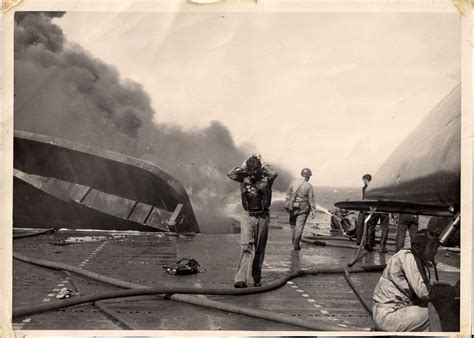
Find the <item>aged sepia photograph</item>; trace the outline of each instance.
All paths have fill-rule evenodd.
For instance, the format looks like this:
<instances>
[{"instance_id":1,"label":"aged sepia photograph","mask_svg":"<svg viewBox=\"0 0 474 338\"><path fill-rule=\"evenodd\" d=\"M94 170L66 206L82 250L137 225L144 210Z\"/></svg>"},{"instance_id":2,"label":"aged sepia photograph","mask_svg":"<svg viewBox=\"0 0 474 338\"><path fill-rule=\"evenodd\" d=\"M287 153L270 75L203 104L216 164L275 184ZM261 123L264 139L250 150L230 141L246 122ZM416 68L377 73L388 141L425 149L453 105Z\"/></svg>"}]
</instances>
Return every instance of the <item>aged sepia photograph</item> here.
<instances>
[{"instance_id":1,"label":"aged sepia photograph","mask_svg":"<svg viewBox=\"0 0 474 338\"><path fill-rule=\"evenodd\" d=\"M460 12L354 11L227 10L231 7L201 7L188 2L178 11L80 11L35 11L16 8L13 14L13 88L12 329L19 334L29 331L169 331L295 332L300 335L324 332L379 334L383 332L460 332L461 246L461 21Z\"/></svg>"}]
</instances>

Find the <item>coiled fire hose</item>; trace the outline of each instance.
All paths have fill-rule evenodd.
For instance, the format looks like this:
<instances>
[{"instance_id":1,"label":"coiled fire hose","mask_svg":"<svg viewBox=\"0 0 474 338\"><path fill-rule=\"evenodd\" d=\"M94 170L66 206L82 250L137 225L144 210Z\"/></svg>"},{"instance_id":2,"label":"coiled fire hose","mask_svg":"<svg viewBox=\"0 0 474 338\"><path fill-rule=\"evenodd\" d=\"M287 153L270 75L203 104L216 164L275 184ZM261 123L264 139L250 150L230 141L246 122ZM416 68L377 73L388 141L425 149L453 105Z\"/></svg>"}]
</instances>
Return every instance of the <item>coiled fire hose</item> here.
<instances>
[{"instance_id":1,"label":"coiled fire hose","mask_svg":"<svg viewBox=\"0 0 474 338\"><path fill-rule=\"evenodd\" d=\"M303 270L292 272L273 282L261 287L241 289L220 288L166 287L153 288L113 278L62 263L33 258L14 252L13 258L25 262L57 270L66 270L102 282L129 289L102 293L98 295L82 296L71 298L58 302L18 308L13 310L13 318L22 317L48 311L57 310L65 307L108 299L147 295L167 294L169 299L173 300L250 316L298 326L319 331L341 331L350 329L324 323L318 323L310 322L297 318L264 310L260 310L189 296L189 294L212 295L245 295L266 292L276 289L286 284L286 282L294 278L313 275L343 273L345 268L329 268L309 270ZM384 265L359 266L350 270L352 273L383 271Z\"/></svg>"}]
</instances>

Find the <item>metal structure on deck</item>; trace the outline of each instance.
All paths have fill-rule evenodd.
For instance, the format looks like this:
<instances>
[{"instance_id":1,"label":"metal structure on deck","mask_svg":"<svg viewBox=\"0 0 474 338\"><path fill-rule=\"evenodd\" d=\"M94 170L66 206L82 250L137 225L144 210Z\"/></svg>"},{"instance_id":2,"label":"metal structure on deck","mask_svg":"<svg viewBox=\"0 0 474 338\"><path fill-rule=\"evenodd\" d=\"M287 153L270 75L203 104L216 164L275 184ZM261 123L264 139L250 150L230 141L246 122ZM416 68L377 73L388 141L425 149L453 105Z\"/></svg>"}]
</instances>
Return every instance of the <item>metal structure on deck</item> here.
<instances>
[{"instance_id":1,"label":"metal structure on deck","mask_svg":"<svg viewBox=\"0 0 474 338\"><path fill-rule=\"evenodd\" d=\"M13 221L14 227L39 228L61 227L73 229L131 230L150 231L199 232L199 228L187 193L180 182L152 163L120 154L86 146L63 139L21 131L15 131L14 142L14 190Z\"/></svg>"},{"instance_id":2,"label":"metal structure on deck","mask_svg":"<svg viewBox=\"0 0 474 338\"><path fill-rule=\"evenodd\" d=\"M461 146L461 85L458 85L435 107L395 150L376 173L366 192L366 199L362 201L347 201L335 203L338 208L369 211L371 207L383 212L392 212L418 214L444 217L449 216L454 217L460 208Z\"/></svg>"}]
</instances>

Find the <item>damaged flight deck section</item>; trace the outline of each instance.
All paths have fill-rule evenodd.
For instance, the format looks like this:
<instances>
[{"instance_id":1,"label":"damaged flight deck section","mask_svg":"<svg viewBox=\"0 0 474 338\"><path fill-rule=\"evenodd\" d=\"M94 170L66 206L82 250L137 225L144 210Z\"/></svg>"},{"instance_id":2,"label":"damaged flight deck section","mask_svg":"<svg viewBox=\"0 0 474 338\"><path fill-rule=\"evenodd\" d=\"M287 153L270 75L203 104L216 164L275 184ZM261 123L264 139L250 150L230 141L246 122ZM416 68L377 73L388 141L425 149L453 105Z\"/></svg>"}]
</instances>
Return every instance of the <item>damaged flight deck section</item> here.
<instances>
[{"instance_id":1,"label":"damaged flight deck section","mask_svg":"<svg viewBox=\"0 0 474 338\"><path fill-rule=\"evenodd\" d=\"M14 137L14 192L13 225L18 228L53 228L155 231L188 232L200 232L194 212L187 193L180 182L152 163L112 152L90 147L59 138L16 130Z\"/></svg>"}]
</instances>

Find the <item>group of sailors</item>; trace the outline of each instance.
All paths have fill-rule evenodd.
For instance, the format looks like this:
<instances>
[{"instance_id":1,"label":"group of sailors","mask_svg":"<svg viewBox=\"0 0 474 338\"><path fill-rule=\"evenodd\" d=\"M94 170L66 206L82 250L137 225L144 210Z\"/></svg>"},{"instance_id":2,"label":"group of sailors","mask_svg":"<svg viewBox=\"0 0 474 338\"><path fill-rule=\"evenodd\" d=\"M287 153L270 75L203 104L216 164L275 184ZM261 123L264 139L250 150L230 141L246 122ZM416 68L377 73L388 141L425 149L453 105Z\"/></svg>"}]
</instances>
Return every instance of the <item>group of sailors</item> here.
<instances>
[{"instance_id":1,"label":"group of sailors","mask_svg":"<svg viewBox=\"0 0 474 338\"><path fill-rule=\"evenodd\" d=\"M397 252L404 248L407 230L410 237L410 242L412 242L418 231L419 225L419 220L417 215L409 214L394 214L390 215L387 213L379 212L373 214L367 222L366 236L364 248L368 251L373 251L375 247L375 233L376 225L379 224L381 232L380 241L379 252L384 253L388 252L386 245L388 238L390 219L392 219L397 226L397 232L396 236L395 251ZM338 232L342 231L350 236L355 237L357 247L362 242L364 229L364 222L368 214L365 212L359 212L357 216L354 211L350 211L345 209L335 208L332 211L330 232ZM363 183L362 194L362 199L365 200L365 193L372 179L371 174L365 174L362 178Z\"/></svg>"},{"instance_id":2,"label":"group of sailors","mask_svg":"<svg viewBox=\"0 0 474 338\"><path fill-rule=\"evenodd\" d=\"M434 260L439 244L437 233L424 230L418 231L418 216L401 214L396 217L398 228L396 240L396 253L389 261L375 289L373 298L374 304L373 317L376 329L384 331L430 331L430 324L427 303L448 296L452 299L459 296L459 282L453 287L445 284L440 293L440 286L432 284L430 280L429 267L435 267ZM261 277L270 220L270 208L272 196L272 185L279 174L257 154L252 154L240 165L230 170L228 174L229 178L240 183L240 188L243 211L241 222L241 255L234 281L234 288L246 288L252 280L255 287L263 285ZM301 249L300 243L304 228L309 215L315 217L316 209L314 189L309 182L313 172L308 168L301 170L301 178L291 183L288 189L285 207L289 213L289 219L293 249L297 251ZM365 250L372 251L375 245L375 227L379 223L382 230L380 252L387 252L386 245L389 227L389 215L385 213L374 213L367 222ZM352 218L356 223L355 236L358 246L363 239L364 220L367 215L363 211L356 216L345 210L335 210L332 222L332 229L342 228L347 230ZM368 174L363 176L364 186L362 190L363 197L372 177ZM409 231L411 243L410 248L404 248L405 238L407 229Z\"/></svg>"}]
</instances>

